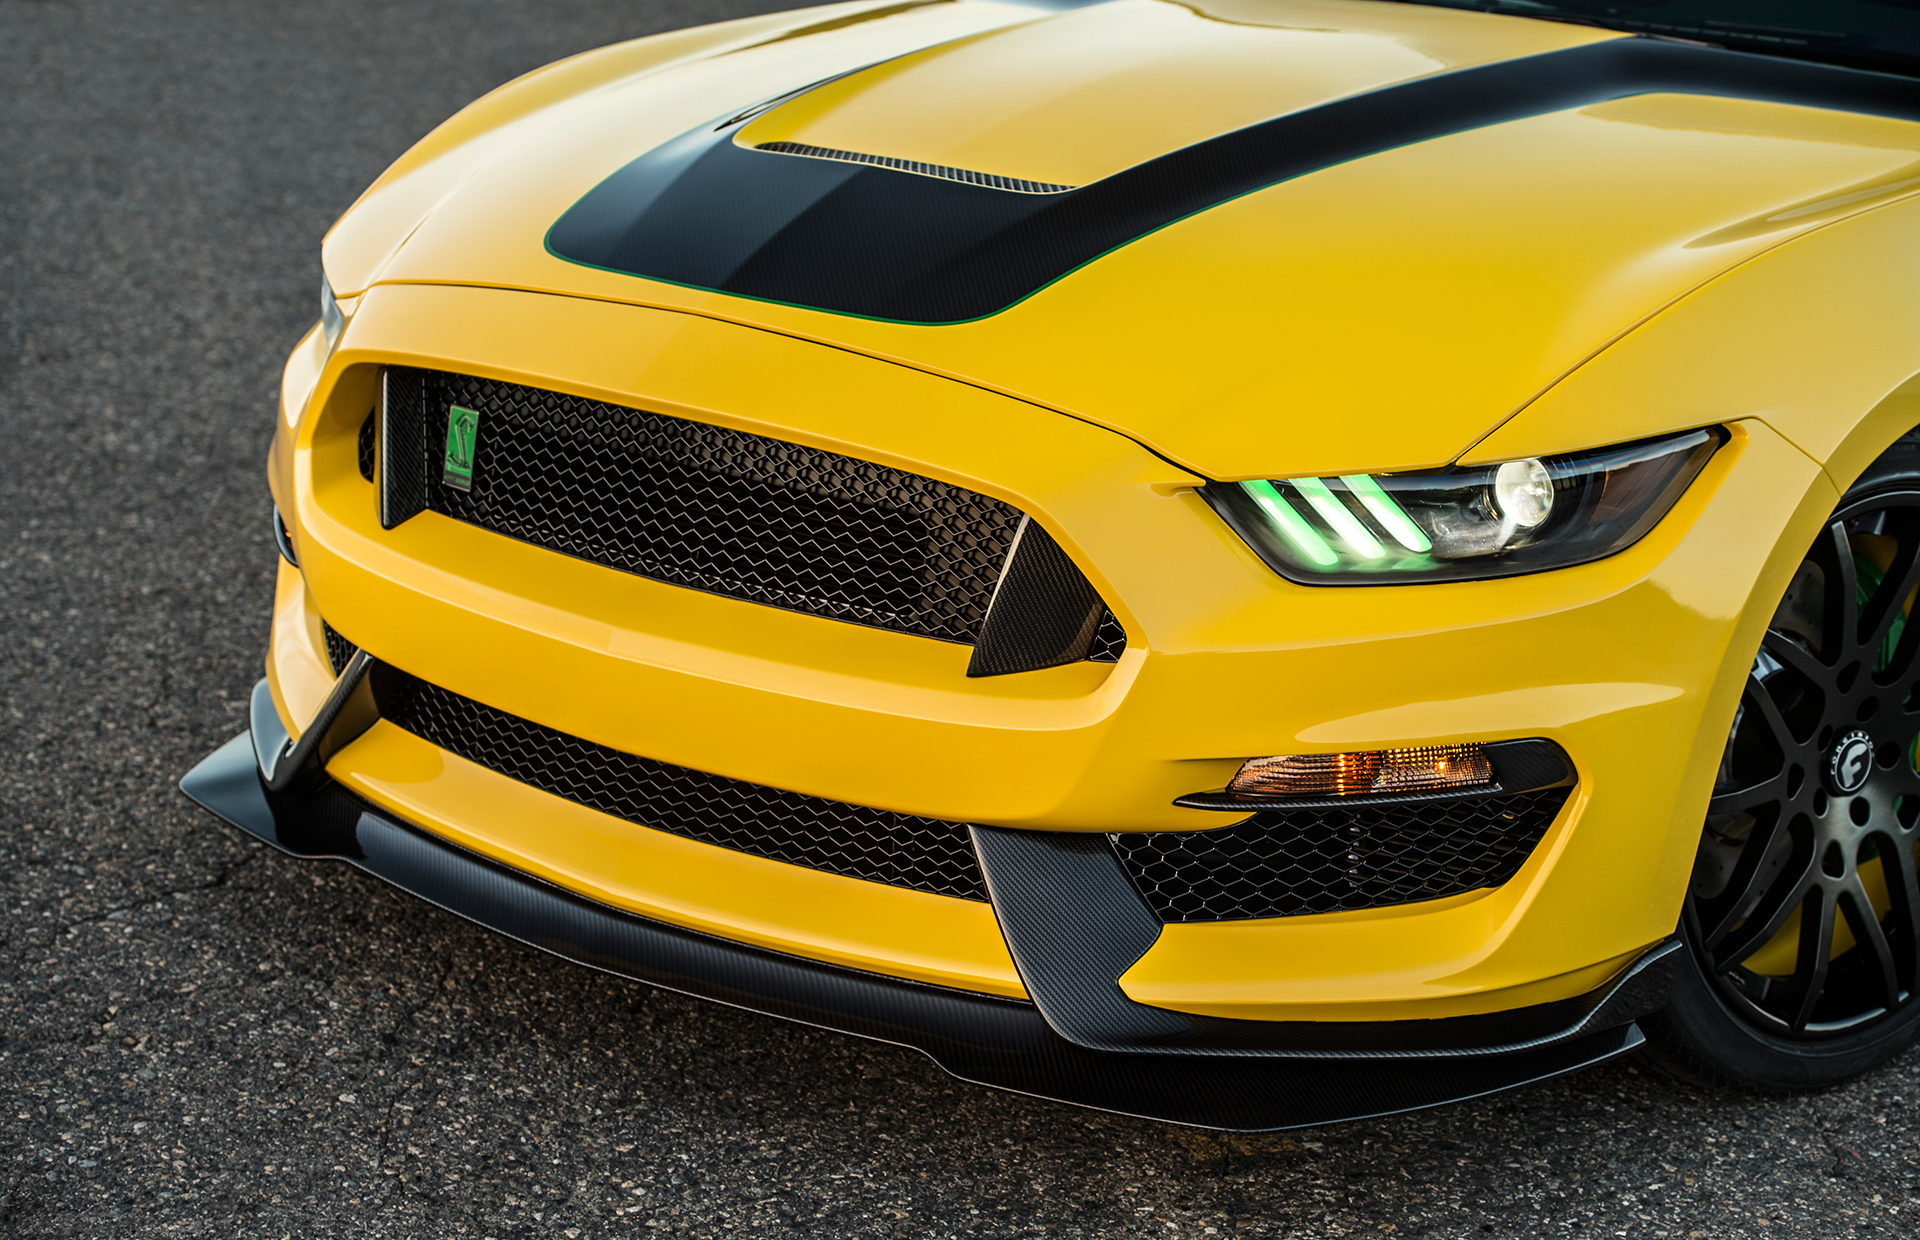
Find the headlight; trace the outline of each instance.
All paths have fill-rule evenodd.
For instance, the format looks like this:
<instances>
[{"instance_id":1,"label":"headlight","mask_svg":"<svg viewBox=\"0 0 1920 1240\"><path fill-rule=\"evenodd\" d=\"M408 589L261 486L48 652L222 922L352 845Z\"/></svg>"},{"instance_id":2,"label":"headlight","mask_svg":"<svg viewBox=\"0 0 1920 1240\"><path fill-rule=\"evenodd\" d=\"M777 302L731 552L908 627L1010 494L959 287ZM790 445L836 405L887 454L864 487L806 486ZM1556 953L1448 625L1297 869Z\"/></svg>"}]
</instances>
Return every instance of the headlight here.
<instances>
[{"instance_id":1,"label":"headlight","mask_svg":"<svg viewBox=\"0 0 1920 1240\"><path fill-rule=\"evenodd\" d=\"M1599 559L1632 545L1662 518L1728 434L1715 427L1581 454L1428 472L1209 484L1200 492L1275 570L1292 581L1315 584L1382 584L1487 578L1540 571Z\"/></svg>"},{"instance_id":2,"label":"headlight","mask_svg":"<svg viewBox=\"0 0 1920 1240\"><path fill-rule=\"evenodd\" d=\"M320 322L326 349L330 352L340 336L346 321L329 282L323 272L321 287L321 313Z\"/></svg>"}]
</instances>

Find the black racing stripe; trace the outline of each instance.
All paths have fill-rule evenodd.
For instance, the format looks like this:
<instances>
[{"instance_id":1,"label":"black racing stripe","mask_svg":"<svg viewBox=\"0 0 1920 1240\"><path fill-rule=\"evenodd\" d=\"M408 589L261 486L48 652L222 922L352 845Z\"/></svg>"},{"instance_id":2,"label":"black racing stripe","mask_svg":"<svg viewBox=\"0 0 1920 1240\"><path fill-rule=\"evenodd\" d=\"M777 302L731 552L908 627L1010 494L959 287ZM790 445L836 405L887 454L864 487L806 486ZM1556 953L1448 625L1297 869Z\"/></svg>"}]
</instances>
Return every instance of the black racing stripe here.
<instances>
[{"instance_id":1,"label":"black racing stripe","mask_svg":"<svg viewBox=\"0 0 1920 1240\"><path fill-rule=\"evenodd\" d=\"M866 165L783 155L737 146L732 127L697 129L634 160L584 196L549 230L547 248L563 259L645 278L812 309L915 324L959 323L1000 312L1091 260L1187 216L1273 184L1378 152L1467 130L1635 95L1670 93L1724 96L1920 121L1920 82L1890 75L1632 36L1418 79L1261 123L1169 153L1074 190L1046 195L1019 193Z\"/></svg>"}]
</instances>

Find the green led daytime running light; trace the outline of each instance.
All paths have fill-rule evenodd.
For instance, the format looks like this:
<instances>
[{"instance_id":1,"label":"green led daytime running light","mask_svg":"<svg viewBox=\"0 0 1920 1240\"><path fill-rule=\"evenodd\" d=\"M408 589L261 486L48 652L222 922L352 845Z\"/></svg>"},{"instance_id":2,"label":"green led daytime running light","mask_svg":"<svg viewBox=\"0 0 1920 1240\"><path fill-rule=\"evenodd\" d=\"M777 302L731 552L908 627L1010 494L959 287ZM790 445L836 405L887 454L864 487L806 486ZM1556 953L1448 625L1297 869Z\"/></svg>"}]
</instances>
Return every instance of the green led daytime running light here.
<instances>
[{"instance_id":1,"label":"green led daytime running light","mask_svg":"<svg viewBox=\"0 0 1920 1240\"><path fill-rule=\"evenodd\" d=\"M1271 520L1279 533L1298 555L1313 565L1324 568L1338 565L1339 555L1286 500L1269 481L1256 480L1240 483L1241 489L1254 500Z\"/></svg>"},{"instance_id":2,"label":"green led daytime running light","mask_svg":"<svg viewBox=\"0 0 1920 1240\"><path fill-rule=\"evenodd\" d=\"M1320 478L1299 478L1293 480L1293 485L1303 494L1315 511L1321 515L1355 554L1366 559L1378 559L1385 555L1385 548L1373 534L1330 490Z\"/></svg>"},{"instance_id":3,"label":"green led daytime running light","mask_svg":"<svg viewBox=\"0 0 1920 1240\"><path fill-rule=\"evenodd\" d=\"M1409 551L1424 553L1431 551L1433 545L1424 532L1379 485L1369 474L1343 476L1343 481L1384 529Z\"/></svg>"}]
</instances>

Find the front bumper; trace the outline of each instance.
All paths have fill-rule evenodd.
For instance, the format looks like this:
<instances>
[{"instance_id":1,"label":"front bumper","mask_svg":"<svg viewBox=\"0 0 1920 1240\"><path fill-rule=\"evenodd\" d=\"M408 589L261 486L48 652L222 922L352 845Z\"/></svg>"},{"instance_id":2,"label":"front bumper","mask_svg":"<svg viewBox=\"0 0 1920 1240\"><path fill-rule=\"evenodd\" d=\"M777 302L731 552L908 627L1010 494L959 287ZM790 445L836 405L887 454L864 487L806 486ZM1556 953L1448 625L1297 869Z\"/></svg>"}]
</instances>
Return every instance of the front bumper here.
<instances>
[{"instance_id":1,"label":"front bumper","mask_svg":"<svg viewBox=\"0 0 1920 1240\"><path fill-rule=\"evenodd\" d=\"M292 855L341 860L488 928L563 958L669 990L922 1051L960 1079L1059 1101L1170 1122L1230 1130L1272 1130L1363 1118L1457 1101L1553 1077L1623 1054L1644 1040L1633 1020L1663 1003L1675 944L1658 945L1608 987L1574 999L1491 1014L1433 1020L1327 1023L1227 1020L1146 1007L1128 1000L1115 982L1145 911L1095 836L975 828L975 846L1031 1002L911 982L753 947L613 909L486 859L377 811L330 780L270 792L256 753L276 753L286 740L264 680L254 691L252 732L229 741L185 775L182 791L221 818Z\"/></svg>"},{"instance_id":2,"label":"front bumper","mask_svg":"<svg viewBox=\"0 0 1920 1240\"><path fill-rule=\"evenodd\" d=\"M475 288L385 286L370 290L331 355L304 344L289 362L270 475L301 569L283 569L268 674L283 720L310 719L331 682L321 619L393 667L503 712L627 754L768 788L927 819L1062 832L1190 831L1223 825L1221 816L1177 804L1261 754L1545 737L1573 758L1579 786L1521 872L1499 887L1397 907L1168 925L1120 983L1131 1001L1202 1016L1261 1021L1393 1022L1497 1012L1588 993L1673 929L1703 808L1758 627L1806 543L1801 527L1832 508L1815 462L1750 417L1664 521L1629 551L1589 565L1510 580L1372 589L1297 587L1269 571L1190 489L1198 480L1114 434L1014 399L886 362L718 321L627 306ZM1125 622L1130 644L1120 661L969 680L966 647L801 615L607 569L431 512L384 530L355 446L387 366L444 368L725 426L915 472L1001 500L1043 521ZM987 906L760 862L598 816L382 723L330 769L354 796L457 845L625 911L816 960L1014 998L1027 997Z\"/></svg>"}]
</instances>

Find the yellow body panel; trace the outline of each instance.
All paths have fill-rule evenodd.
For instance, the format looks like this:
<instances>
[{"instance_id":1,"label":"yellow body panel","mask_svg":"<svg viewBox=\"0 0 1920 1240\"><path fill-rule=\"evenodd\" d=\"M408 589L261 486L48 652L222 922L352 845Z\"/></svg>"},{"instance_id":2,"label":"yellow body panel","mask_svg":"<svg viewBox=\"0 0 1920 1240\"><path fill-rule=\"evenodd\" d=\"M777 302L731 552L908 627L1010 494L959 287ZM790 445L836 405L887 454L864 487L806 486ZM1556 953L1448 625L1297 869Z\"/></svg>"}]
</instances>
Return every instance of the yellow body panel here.
<instances>
[{"instance_id":1,"label":"yellow body panel","mask_svg":"<svg viewBox=\"0 0 1920 1240\"><path fill-rule=\"evenodd\" d=\"M1656 317L1582 368L1578 381L1557 386L1463 456L1467 462L1502 460L1539 451L1568 451L1703 423L1753 417L1765 420L1828 469L1836 487L1848 485L1891 441L1920 422L1906 386L1920 365L1920 200L1882 201L1844 225L1825 227L1778 247L1760 261L1732 271Z\"/></svg>"},{"instance_id":2,"label":"yellow body panel","mask_svg":"<svg viewBox=\"0 0 1920 1240\"><path fill-rule=\"evenodd\" d=\"M1058 184L1081 185L1210 137L1320 103L1419 76L1616 37L1593 29L1521 23L1489 24L1443 9L1382 13L1377 5L1315 2L1170 4L1154 0L1121 0L1041 22L1022 23L899 58L872 71L829 84L751 123L738 140L744 145L789 141Z\"/></svg>"},{"instance_id":3,"label":"yellow body panel","mask_svg":"<svg viewBox=\"0 0 1920 1240\"><path fill-rule=\"evenodd\" d=\"M666 118L689 117L681 128L710 117L701 104L710 101L716 110L739 106L738 87L743 80L778 83L761 91L770 96L818 78L817 38L830 32L836 52L861 64L898 55L912 47L1036 18L1033 9L983 0L902 4L887 0L858 0L656 35L583 53L511 81L451 117L387 169L328 233L325 249L327 272L337 293L354 296L373 283L422 222L497 160L513 157L522 143L548 144L559 134L576 130L583 103L615 126L600 138L621 141L620 117L651 133L646 111L680 92L691 91L686 110L668 109ZM746 72L727 76L701 94L701 83L714 78L707 64L738 56Z\"/></svg>"},{"instance_id":4,"label":"yellow body panel","mask_svg":"<svg viewBox=\"0 0 1920 1240\"><path fill-rule=\"evenodd\" d=\"M327 692L319 616L380 659L489 705L627 752L794 792L952 821L1081 832L1206 829L1232 818L1171 804L1223 784L1246 757L1540 736L1560 743L1578 767L1578 790L1521 873L1499 889L1377 911L1168 927L1121 983L1141 1003L1240 1019L1382 1020L1501 1010L1591 991L1673 929L1741 680L1785 583L1848 480L1920 417L1919 124L1781 105L1672 95L1635 97L1455 134L1366 157L1229 201L1110 253L1003 313L952 327L909 326L763 303L586 268L547 253L544 230L587 191L648 148L769 97L874 64L752 121L745 141L795 141L1061 183L1084 183L1181 143L1393 81L1609 37L1581 28L1358 0L1131 0L1065 15L970 1L913 7L849 5L741 22L590 53L488 96L396 164L328 237L326 269L353 315L334 350L311 334L288 360L270 474L303 568L284 571L269 668L276 701L296 734ZM968 649L681 589L518 543L430 512L383 531L354 449L385 364L447 368L736 428L903 468L1006 500L1049 531L1106 598L1129 636L1121 661L970 681ZM987 905L840 879L662 835L524 788L382 726L334 758L334 776L412 823L607 903L799 955L995 994L1021 993ZM1551 454L1716 423L1733 436L1653 532L1619 555L1568 569L1495 581L1366 588L1301 587L1275 575L1193 490L1208 480L1386 470ZM1148 120L1152 99L1178 96L1193 109Z\"/></svg>"}]
</instances>

